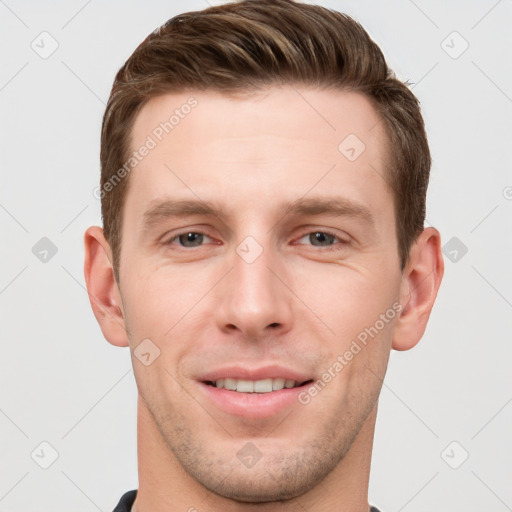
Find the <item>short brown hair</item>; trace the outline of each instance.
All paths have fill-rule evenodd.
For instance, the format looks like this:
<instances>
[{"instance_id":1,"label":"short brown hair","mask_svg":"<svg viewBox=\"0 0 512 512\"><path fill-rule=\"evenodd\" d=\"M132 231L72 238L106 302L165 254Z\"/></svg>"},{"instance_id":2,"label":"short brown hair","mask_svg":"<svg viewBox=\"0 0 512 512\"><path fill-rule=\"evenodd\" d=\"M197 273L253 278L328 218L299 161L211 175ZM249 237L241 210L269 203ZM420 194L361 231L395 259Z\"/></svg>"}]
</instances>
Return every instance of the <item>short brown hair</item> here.
<instances>
[{"instance_id":1,"label":"short brown hair","mask_svg":"<svg viewBox=\"0 0 512 512\"><path fill-rule=\"evenodd\" d=\"M118 180L114 186L105 187L125 164L130 152L130 135L137 114L150 98L167 93L195 90L211 90L228 94L256 91L272 85L299 84L315 87L360 92L370 99L383 121L388 138L386 180L393 193L399 254L402 271L408 259L410 247L424 227L426 196L431 164L431 158L418 100L406 85L398 79L388 67L382 52L361 25L347 15L320 6L300 3L289 0L244 0L175 16L153 32L141 43L117 73L103 119L101 139L101 194L104 231L113 253L113 266L117 280L119 275L123 205L129 183L128 178Z\"/></svg>"}]
</instances>

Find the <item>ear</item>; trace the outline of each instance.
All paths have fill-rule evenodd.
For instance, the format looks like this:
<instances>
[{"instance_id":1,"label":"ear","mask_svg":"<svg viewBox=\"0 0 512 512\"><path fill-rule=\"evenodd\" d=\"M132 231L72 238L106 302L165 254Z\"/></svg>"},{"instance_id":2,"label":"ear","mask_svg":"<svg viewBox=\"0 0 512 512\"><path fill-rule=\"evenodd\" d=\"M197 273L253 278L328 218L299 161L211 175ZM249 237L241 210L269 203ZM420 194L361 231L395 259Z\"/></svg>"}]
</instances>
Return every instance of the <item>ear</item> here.
<instances>
[{"instance_id":1,"label":"ear","mask_svg":"<svg viewBox=\"0 0 512 512\"><path fill-rule=\"evenodd\" d=\"M442 255L440 233L434 228L430 227L424 229L411 248L409 260L403 272L400 296L400 302L403 308L400 316L395 326L392 345L395 350L408 350L415 346L423 336L444 272L444 261Z\"/></svg>"},{"instance_id":2,"label":"ear","mask_svg":"<svg viewBox=\"0 0 512 512\"><path fill-rule=\"evenodd\" d=\"M87 289L92 309L104 336L112 345L123 347L129 346L120 292L114 274L112 263L112 255L110 247L104 236L102 229L96 225L87 229L84 236L85 256L84 272Z\"/></svg>"}]
</instances>

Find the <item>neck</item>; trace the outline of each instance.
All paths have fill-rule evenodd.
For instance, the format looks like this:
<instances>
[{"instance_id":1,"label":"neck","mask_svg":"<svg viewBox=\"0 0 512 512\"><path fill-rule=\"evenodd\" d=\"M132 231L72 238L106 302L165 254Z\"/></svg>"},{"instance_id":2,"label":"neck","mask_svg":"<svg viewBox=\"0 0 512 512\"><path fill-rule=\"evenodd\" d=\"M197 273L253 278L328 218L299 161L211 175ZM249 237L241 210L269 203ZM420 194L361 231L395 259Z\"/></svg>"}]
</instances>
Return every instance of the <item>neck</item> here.
<instances>
[{"instance_id":1,"label":"neck","mask_svg":"<svg viewBox=\"0 0 512 512\"><path fill-rule=\"evenodd\" d=\"M137 444L139 485L136 499L131 512L166 512L170 510L180 510L192 512L290 512L298 510L306 510L310 512L330 512L335 511L368 512L368 486L375 425L377 410L377 404L367 418L348 452L332 472L316 487L294 499L269 503L240 503L211 492L185 472L165 443L154 421L143 400L139 396L138 401Z\"/></svg>"}]
</instances>

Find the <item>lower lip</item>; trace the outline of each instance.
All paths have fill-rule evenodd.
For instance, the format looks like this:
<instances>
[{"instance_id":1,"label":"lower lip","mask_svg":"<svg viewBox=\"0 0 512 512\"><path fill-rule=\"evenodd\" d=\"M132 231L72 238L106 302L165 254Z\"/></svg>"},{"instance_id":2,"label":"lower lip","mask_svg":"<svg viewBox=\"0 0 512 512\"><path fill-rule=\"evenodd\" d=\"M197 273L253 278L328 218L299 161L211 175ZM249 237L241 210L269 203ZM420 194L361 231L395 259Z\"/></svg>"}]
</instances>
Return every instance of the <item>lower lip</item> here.
<instances>
[{"instance_id":1,"label":"lower lip","mask_svg":"<svg viewBox=\"0 0 512 512\"><path fill-rule=\"evenodd\" d=\"M253 419L270 417L298 403L298 394L306 388L306 385L293 388L284 388L284 389L267 393L243 393L220 388L201 382L200 386L207 397L215 406L227 413L236 416Z\"/></svg>"}]
</instances>

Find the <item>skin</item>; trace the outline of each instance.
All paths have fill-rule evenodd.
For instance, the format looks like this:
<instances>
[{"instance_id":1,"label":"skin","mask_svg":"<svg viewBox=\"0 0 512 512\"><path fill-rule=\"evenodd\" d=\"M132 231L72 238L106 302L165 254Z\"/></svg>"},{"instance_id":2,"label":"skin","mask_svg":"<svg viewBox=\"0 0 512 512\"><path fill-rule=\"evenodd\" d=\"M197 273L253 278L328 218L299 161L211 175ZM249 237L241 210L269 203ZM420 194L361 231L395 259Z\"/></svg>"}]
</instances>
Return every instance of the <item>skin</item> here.
<instances>
[{"instance_id":1,"label":"skin","mask_svg":"<svg viewBox=\"0 0 512 512\"><path fill-rule=\"evenodd\" d=\"M405 269L400 271L392 193L384 180L386 160L384 128L370 102L358 93L285 86L238 99L213 92L190 91L153 98L139 113L132 131L132 147L137 149L160 122L193 95L199 103L132 171L123 216L119 284L113 277L111 250L99 227L90 227L85 234L85 276L93 310L106 339L115 346L130 347L138 390L138 434L139 490L133 510L140 512L187 511L367 511L370 463L378 400L391 349L408 350L422 338L444 270L439 232L429 226L418 236ZM371 326L395 303L401 310L306 406L297 402L265 418L251 418L227 413L210 401L198 379L202 372L235 363L249 369L275 363L308 375L316 382L366 327ZM282 202L337 196L369 209L374 224L356 216L323 214L283 215ZM158 217L149 228L144 226L144 214L159 202L170 198L211 201L223 207L223 216ZM356 134L367 147L355 161L349 161L337 148L348 134ZM264 250L254 262L248 264L236 251L237 246L250 235ZM147 366L134 356L134 349L146 338L160 349L160 356ZM247 468L236 455L249 442L261 452L261 460ZM207 235L193 247L175 235L194 231ZM335 236L324 236L319 243L314 233L327 231Z\"/></svg>"}]
</instances>

